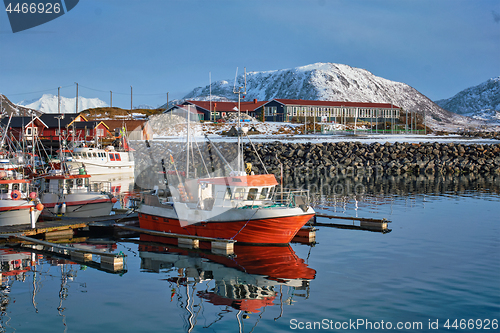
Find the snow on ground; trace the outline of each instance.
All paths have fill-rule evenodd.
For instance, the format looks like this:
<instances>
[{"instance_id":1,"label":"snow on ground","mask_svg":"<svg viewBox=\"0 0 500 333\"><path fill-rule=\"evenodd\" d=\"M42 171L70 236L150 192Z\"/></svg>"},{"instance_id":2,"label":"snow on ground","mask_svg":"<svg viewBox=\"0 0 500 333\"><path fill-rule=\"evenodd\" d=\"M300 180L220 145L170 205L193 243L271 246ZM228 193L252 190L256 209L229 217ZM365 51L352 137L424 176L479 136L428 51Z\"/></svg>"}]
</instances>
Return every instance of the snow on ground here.
<instances>
[{"instance_id":1,"label":"snow on ground","mask_svg":"<svg viewBox=\"0 0 500 333\"><path fill-rule=\"evenodd\" d=\"M261 133L249 135L252 142L268 142L277 141L291 143L305 143L309 142L314 143L355 141L368 144L377 142L384 143L406 142L410 143L433 142L444 143L489 144L500 143L500 140L496 140L480 138L463 137L459 135L440 135L430 134L426 135L412 134L379 134L366 131L359 127L356 132L335 131L328 134L323 134L318 132L305 135L301 134L293 134L298 127L304 125L298 124L271 122L241 122L241 125L250 129L254 128ZM230 130L233 126L237 127L237 122L232 123L193 123L190 127L190 134L194 136L198 139L203 138L205 134L213 141L219 141L230 142L237 141L237 137L229 137L221 134L222 132ZM178 119L167 126L163 121L160 128L154 125L154 140L172 140L176 141L181 138L185 139L187 132L185 120Z\"/></svg>"}]
</instances>

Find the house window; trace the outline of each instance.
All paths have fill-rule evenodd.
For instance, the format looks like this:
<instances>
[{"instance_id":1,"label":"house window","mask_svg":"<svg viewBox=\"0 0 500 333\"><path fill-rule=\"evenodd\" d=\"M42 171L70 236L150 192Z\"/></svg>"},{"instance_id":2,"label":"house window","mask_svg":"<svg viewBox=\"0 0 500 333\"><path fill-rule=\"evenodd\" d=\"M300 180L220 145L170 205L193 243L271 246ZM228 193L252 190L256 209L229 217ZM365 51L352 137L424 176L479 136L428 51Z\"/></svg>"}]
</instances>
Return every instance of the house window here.
<instances>
[{"instance_id":1,"label":"house window","mask_svg":"<svg viewBox=\"0 0 500 333\"><path fill-rule=\"evenodd\" d=\"M98 137L104 137L104 129L100 128L99 128L95 131L97 131L96 134Z\"/></svg>"},{"instance_id":2,"label":"house window","mask_svg":"<svg viewBox=\"0 0 500 333\"><path fill-rule=\"evenodd\" d=\"M36 127L31 127L31 126L26 128L26 136L37 136L38 134L38 128Z\"/></svg>"},{"instance_id":3,"label":"house window","mask_svg":"<svg viewBox=\"0 0 500 333\"><path fill-rule=\"evenodd\" d=\"M275 107L265 107L265 116L272 116L276 114L277 112L277 108Z\"/></svg>"}]
</instances>

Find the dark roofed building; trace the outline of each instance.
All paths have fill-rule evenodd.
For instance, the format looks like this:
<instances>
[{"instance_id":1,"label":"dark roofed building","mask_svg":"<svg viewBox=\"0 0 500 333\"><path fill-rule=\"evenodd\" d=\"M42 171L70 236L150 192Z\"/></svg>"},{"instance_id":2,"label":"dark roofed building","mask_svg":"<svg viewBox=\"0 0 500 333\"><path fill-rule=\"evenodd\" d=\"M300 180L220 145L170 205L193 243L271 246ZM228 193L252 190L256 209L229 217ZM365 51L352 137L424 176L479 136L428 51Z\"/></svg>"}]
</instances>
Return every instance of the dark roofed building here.
<instances>
[{"instance_id":1,"label":"dark roofed building","mask_svg":"<svg viewBox=\"0 0 500 333\"><path fill-rule=\"evenodd\" d=\"M265 121L288 122L300 118L310 117L311 121L314 119L319 122L325 119L329 122L339 118L378 119L399 119L400 113L400 107L387 103L354 102L334 101L323 101L295 99L273 99L263 105Z\"/></svg>"},{"instance_id":2,"label":"dark roofed building","mask_svg":"<svg viewBox=\"0 0 500 333\"><path fill-rule=\"evenodd\" d=\"M238 112L238 102L225 102L218 101L214 102L206 101L197 101L187 100L183 104L175 106L167 110L166 113L171 112L175 112L179 107L190 105L194 107L200 120L217 120ZM253 117L261 112L259 111L266 102L267 101L260 101L255 100L251 101L240 101L241 112L249 115Z\"/></svg>"}]
</instances>

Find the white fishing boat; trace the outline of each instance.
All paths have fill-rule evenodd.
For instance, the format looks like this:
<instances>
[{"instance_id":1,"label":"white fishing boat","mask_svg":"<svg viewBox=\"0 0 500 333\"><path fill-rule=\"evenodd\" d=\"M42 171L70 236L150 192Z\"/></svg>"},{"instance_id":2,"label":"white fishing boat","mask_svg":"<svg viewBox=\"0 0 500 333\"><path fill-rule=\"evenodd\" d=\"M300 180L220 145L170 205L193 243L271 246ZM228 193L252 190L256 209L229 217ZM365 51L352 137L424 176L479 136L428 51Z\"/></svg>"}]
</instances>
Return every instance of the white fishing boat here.
<instances>
[{"instance_id":1,"label":"white fishing boat","mask_svg":"<svg viewBox=\"0 0 500 333\"><path fill-rule=\"evenodd\" d=\"M57 171L43 177L41 185L40 196L41 201L45 207L42 213L42 217L48 218L67 217L88 217L105 216L110 215L113 206L118 200L111 194L109 182L90 182L91 176L82 171L78 174L68 174Z\"/></svg>"},{"instance_id":2,"label":"white fishing boat","mask_svg":"<svg viewBox=\"0 0 500 333\"><path fill-rule=\"evenodd\" d=\"M42 210L44 208L37 197L36 192L31 191L30 181L25 179L19 179L7 178L5 172L0 172L0 226L5 226L29 224L34 228Z\"/></svg>"},{"instance_id":3,"label":"white fishing boat","mask_svg":"<svg viewBox=\"0 0 500 333\"><path fill-rule=\"evenodd\" d=\"M135 165L133 153L130 148L121 149L117 149L113 146L108 146L104 148L80 147L75 148L70 152L65 152L63 158L67 166L72 170L76 170L83 166L89 174L93 175L132 173L134 172L134 165Z\"/></svg>"}]
</instances>

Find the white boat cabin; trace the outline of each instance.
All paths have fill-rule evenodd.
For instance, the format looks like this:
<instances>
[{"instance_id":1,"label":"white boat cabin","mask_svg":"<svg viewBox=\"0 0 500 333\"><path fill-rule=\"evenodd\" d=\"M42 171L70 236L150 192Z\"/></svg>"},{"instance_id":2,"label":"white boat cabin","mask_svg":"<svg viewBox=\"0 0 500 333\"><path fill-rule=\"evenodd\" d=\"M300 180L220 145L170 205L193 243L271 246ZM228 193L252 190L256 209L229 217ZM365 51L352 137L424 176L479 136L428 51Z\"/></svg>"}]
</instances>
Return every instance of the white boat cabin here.
<instances>
[{"instance_id":1,"label":"white boat cabin","mask_svg":"<svg viewBox=\"0 0 500 333\"><path fill-rule=\"evenodd\" d=\"M90 175L83 174L85 175L60 175L48 176L44 177L43 181L41 185L41 192L43 193L47 192L54 193L66 194L88 192L90 189Z\"/></svg>"},{"instance_id":2,"label":"white boat cabin","mask_svg":"<svg viewBox=\"0 0 500 333\"><path fill-rule=\"evenodd\" d=\"M29 197L30 185L30 181L23 179L0 179L0 199L14 199L12 200L26 199Z\"/></svg>"},{"instance_id":3,"label":"white boat cabin","mask_svg":"<svg viewBox=\"0 0 500 333\"><path fill-rule=\"evenodd\" d=\"M184 186L178 186L177 191L173 191L174 195L178 194L178 200L181 202L191 203L203 210L211 210L214 206L219 207L238 207L259 205L272 204L272 200L277 182L275 176L271 174L266 174L262 175L258 175L227 177L207 178L184 181Z\"/></svg>"},{"instance_id":4,"label":"white boat cabin","mask_svg":"<svg viewBox=\"0 0 500 333\"><path fill-rule=\"evenodd\" d=\"M77 162L79 161L88 160L106 162L115 162L128 161L130 160L130 156L128 152L120 151L116 151L113 146L108 146L104 149L93 148L85 147L79 148L75 148L71 154L72 160Z\"/></svg>"}]
</instances>

